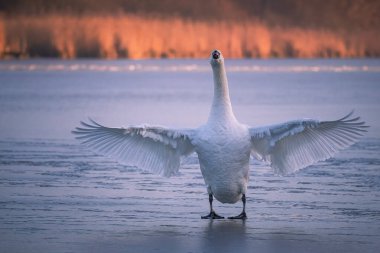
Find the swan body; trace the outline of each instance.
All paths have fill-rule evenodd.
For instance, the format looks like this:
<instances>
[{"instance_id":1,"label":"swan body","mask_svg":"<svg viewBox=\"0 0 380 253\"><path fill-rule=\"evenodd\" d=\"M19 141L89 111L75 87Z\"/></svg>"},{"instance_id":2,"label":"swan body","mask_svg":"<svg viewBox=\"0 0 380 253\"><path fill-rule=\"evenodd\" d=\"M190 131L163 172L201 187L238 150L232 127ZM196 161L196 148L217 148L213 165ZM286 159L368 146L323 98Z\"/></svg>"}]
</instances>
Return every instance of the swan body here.
<instances>
[{"instance_id":1,"label":"swan body","mask_svg":"<svg viewBox=\"0 0 380 253\"><path fill-rule=\"evenodd\" d=\"M245 198L248 182L250 156L269 162L276 174L284 174L296 171L314 163L331 157L337 152L355 143L366 130L367 126L357 117L352 117L352 112L341 119L330 121L321 121L309 119L295 120L275 125L256 128L252 128L238 122L234 115L231 104L226 73L224 65L224 59L220 51L214 50L209 57L213 72L214 88L214 96L208 120L205 124L195 129L170 129L165 127L144 125L121 128L108 128L93 121L89 123L81 122L82 126L72 132L86 145L99 153L109 156L123 163L166 176L170 176L178 172L181 157L186 156L194 152L198 155L200 167L208 191L210 204L210 214L201 218L223 218L215 213L212 207L213 196L222 203L235 203L241 199L243 203L243 212L238 216L231 218L246 219L245 208Z\"/></svg>"},{"instance_id":2,"label":"swan body","mask_svg":"<svg viewBox=\"0 0 380 253\"><path fill-rule=\"evenodd\" d=\"M208 193L213 195L216 199L223 203L236 203L246 191L248 182L248 176L250 153L250 144L249 131L247 127L236 122L228 127L220 125L208 124L198 129L196 138L194 140L195 151L198 155L201 171L207 186Z\"/></svg>"}]
</instances>

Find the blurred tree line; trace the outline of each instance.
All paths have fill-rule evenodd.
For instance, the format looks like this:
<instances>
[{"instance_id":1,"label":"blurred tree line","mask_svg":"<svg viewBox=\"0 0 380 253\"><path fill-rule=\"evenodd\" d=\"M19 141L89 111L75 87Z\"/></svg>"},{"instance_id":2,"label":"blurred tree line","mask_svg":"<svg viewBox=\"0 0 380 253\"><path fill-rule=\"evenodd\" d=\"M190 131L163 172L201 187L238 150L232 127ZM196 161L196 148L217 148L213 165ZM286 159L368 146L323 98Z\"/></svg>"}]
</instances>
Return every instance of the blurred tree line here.
<instances>
[{"instance_id":1,"label":"blurred tree line","mask_svg":"<svg viewBox=\"0 0 380 253\"><path fill-rule=\"evenodd\" d=\"M94 14L100 15L105 14L130 14L145 15L157 17L179 17L188 19L203 20L238 20L250 18L254 18L271 26L288 26L306 28L345 29L370 29L380 27L380 1L376 0L331 0L327 1L315 0L194 0L105 0L0 0L0 12L6 15L40 15L53 13L79 15Z\"/></svg>"},{"instance_id":2,"label":"blurred tree line","mask_svg":"<svg viewBox=\"0 0 380 253\"><path fill-rule=\"evenodd\" d=\"M0 58L54 57L67 58L85 57L118 58L201 58L209 53L210 48L220 48L226 57L241 58L297 57L302 58L323 57L380 57L380 0L193 0L0 0Z\"/></svg>"}]
</instances>

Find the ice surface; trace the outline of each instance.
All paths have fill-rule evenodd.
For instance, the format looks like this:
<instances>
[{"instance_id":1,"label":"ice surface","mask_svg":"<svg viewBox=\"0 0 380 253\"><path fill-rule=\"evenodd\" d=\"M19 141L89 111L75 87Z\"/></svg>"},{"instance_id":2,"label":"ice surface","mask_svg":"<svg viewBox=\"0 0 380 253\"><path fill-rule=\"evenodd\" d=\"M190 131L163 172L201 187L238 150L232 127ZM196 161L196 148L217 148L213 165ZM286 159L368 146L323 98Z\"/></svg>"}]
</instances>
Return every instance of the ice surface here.
<instances>
[{"instance_id":1,"label":"ice surface","mask_svg":"<svg viewBox=\"0 0 380 253\"><path fill-rule=\"evenodd\" d=\"M380 60L228 60L227 66L231 97L237 118L242 122L255 126L271 124L298 118L336 119L354 109L371 127L365 138L333 159L311 166L293 175L278 177L265 164L252 161L248 194L247 211L249 218L246 222L225 220L209 222L199 218L208 212L207 195L195 155L189 158L182 164L180 177L164 178L120 165L90 152L76 142L70 132L82 120L91 117L104 124L112 126L147 123L183 127L196 127L207 119L213 91L211 70L206 60L114 61L76 61L30 60L30 61L0 61L0 252L118 252L377 252L380 246L380 121L378 115L380 108ZM215 202L215 209L223 216L238 215L242 204L225 205Z\"/></svg>"},{"instance_id":2,"label":"ice surface","mask_svg":"<svg viewBox=\"0 0 380 253\"><path fill-rule=\"evenodd\" d=\"M0 141L0 148L0 227L2 252L54 252L306 252L377 252L380 245L380 186L379 160L380 140L365 139L337 157L310 167L294 175L282 177L273 176L271 170L264 164L253 162L250 174L251 182L248 190L247 213L249 217L245 222L226 220L207 221L199 218L208 212L208 198L195 156L191 157L183 164L180 177L167 178L139 172L132 168L122 166L102 157L96 156L71 141L36 140L32 141ZM242 204L228 205L215 202L215 208L219 214L226 216L240 214Z\"/></svg>"}]
</instances>

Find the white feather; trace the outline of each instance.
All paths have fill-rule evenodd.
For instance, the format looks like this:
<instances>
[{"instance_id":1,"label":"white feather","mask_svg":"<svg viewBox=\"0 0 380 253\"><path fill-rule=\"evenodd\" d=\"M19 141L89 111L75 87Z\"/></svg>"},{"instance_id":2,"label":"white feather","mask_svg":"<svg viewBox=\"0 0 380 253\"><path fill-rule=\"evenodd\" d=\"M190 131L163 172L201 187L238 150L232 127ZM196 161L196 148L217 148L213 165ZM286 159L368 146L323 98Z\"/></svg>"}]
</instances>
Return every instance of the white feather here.
<instances>
[{"instance_id":1,"label":"white feather","mask_svg":"<svg viewBox=\"0 0 380 253\"><path fill-rule=\"evenodd\" d=\"M279 174L284 174L298 170L314 163L331 157L340 150L345 148L355 143L366 129L365 123L359 121L360 117L351 118L352 112L339 120L331 121L320 121L309 119L292 121L281 124L266 127L256 128L250 128L251 140L252 145L251 154L258 159L267 161L271 163L271 167Z\"/></svg>"},{"instance_id":2,"label":"white feather","mask_svg":"<svg viewBox=\"0 0 380 253\"><path fill-rule=\"evenodd\" d=\"M180 158L193 152L193 148L190 139L193 134L191 130L173 130L160 127L147 126L147 125L123 128L113 128L105 127L91 120L91 124L82 122L81 123L83 127L79 127L73 132L81 142L95 151L113 158L122 163L133 166L158 174L166 176L170 176L177 173L180 165Z\"/></svg>"}]
</instances>

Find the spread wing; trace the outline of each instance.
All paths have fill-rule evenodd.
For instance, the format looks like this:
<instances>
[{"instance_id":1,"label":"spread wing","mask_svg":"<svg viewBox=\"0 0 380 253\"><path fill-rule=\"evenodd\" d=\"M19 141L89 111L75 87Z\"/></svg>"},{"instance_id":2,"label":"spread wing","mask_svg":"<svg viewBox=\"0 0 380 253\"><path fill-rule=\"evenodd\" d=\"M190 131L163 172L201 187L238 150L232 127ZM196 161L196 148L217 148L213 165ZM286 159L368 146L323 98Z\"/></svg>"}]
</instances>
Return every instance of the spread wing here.
<instances>
[{"instance_id":1,"label":"spread wing","mask_svg":"<svg viewBox=\"0 0 380 253\"><path fill-rule=\"evenodd\" d=\"M112 128L103 126L90 119L90 123L81 122L82 127L77 127L72 133L85 145L97 152L115 159L119 162L158 174L166 176L170 176L177 173L179 168L181 156L186 156L193 152L193 146L190 141L194 130L179 130L167 129L163 127L156 127L144 125L142 126L135 126L124 128Z\"/></svg>"},{"instance_id":2,"label":"spread wing","mask_svg":"<svg viewBox=\"0 0 380 253\"><path fill-rule=\"evenodd\" d=\"M251 152L252 156L258 159L270 162L272 167L277 174L283 174L295 171L317 162L331 157L339 151L355 143L366 130L365 122L360 121L360 117L352 117L353 111L351 113L340 119L333 121L320 121L309 119L292 121L281 124L266 127L250 129L252 147Z\"/></svg>"}]
</instances>

